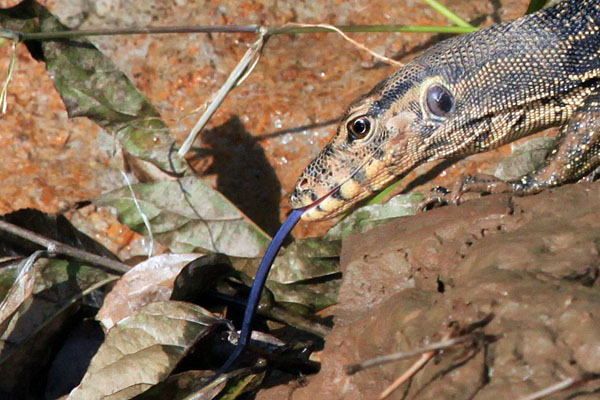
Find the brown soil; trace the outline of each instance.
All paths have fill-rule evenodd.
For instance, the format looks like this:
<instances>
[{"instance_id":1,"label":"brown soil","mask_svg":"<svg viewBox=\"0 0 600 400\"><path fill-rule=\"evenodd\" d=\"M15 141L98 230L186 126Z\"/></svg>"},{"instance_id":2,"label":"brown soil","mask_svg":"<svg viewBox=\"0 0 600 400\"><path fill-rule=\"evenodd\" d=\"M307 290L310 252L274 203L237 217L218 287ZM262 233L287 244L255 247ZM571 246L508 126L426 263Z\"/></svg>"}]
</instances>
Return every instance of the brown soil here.
<instances>
[{"instance_id":1,"label":"brown soil","mask_svg":"<svg viewBox=\"0 0 600 400\"><path fill-rule=\"evenodd\" d=\"M348 377L342 366L371 358L418 348L437 341L454 326L460 329L480 323L479 331L491 340L479 346L458 346L437 356L390 398L395 399L516 399L571 377L600 373L600 297L598 278L600 263L600 183L586 184L581 183L552 190L530 197L492 196L400 219L344 241L342 259L344 278L335 314L335 327L321 356L323 369L303 387L288 386L288 394L293 400L326 399L373 399L417 358L370 369ZM592 381L549 398L600 398L600 382ZM258 398L262 400L280 398L265 390Z\"/></svg>"}]
</instances>

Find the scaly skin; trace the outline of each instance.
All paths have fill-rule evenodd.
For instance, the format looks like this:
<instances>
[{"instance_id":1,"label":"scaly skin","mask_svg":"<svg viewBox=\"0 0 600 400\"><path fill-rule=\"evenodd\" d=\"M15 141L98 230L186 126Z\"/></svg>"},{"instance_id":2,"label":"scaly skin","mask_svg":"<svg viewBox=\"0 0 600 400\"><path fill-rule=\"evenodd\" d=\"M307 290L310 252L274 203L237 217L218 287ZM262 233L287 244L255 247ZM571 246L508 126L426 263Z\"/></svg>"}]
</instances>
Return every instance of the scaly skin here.
<instances>
[{"instance_id":1,"label":"scaly skin","mask_svg":"<svg viewBox=\"0 0 600 400\"><path fill-rule=\"evenodd\" d=\"M515 181L499 182L470 180L482 189L490 191L505 190L527 193L579 180L600 164L600 57L600 0L565 0L557 5L513 21L496 25L439 43L381 82L370 92L350 106L336 134L302 174L291 197L292 207L299 208L323 198L319 205L303 215L304 220L318 220L341 214L358 202L403 176L422 163L484 152L548 127L563 125L557 146L540 169Z\"/></svg>"}]
</instances>

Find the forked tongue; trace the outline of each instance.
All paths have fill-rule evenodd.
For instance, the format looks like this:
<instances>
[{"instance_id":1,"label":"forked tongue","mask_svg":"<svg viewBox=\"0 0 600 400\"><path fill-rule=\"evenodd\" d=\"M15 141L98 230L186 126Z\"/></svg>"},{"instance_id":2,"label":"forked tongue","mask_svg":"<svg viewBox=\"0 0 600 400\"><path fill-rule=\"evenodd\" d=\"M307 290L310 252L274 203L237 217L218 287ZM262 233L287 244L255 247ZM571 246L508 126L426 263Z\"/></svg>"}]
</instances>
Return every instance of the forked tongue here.
<instances>
[{"instance_id":1,"label":"forked tongue","mask_svg":"<svg viewBox=\"0 0 600 400\"><path fill-rule=\"evenodd\" d=\"M284 240L300 219L305 212L317 206L326 196L307 206L293 210L281 226L273 238L262 259L249 295L242 323L242 328L238 343L233 351L225 363L205 385L207 385L229 370L234 365L249 341L252 330L252 324L260 299L262 291L275 258L282 246Z\"/></svg>"}]
</instances>

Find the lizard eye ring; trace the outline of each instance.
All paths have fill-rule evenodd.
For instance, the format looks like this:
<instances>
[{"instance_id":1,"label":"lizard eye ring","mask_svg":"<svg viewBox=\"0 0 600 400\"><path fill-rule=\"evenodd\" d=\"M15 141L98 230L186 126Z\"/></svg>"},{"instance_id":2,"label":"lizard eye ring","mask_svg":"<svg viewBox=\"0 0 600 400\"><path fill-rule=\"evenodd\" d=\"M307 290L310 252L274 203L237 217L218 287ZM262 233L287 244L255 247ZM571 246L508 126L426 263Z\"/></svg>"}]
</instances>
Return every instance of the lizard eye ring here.
<instances>
[{"instance_id":1,"label":"lizard eye ring","mask_svg":"<svg viewBox=\"0 0 600 400\"><path fill-rule=\"evenodd\" d=\"M454 109L454 97L449 90L442 86L437 84L434 84L428 88L425 101L428 110L432 117L439 119L443 119Z\"/></svg>"},{"instance_id":2,"label":"lizard eye ring","mask_svg":"<svg viewBox=\"0 0 600 400\"><path fill-rule=\"evenodd\" d=\"M360 139L364 139L371 131L371 122L369 118L365 116L360 116L355 118L348 122L347 126L348 136L349 140L352 141Z\"/></svg>"}]
</instances>

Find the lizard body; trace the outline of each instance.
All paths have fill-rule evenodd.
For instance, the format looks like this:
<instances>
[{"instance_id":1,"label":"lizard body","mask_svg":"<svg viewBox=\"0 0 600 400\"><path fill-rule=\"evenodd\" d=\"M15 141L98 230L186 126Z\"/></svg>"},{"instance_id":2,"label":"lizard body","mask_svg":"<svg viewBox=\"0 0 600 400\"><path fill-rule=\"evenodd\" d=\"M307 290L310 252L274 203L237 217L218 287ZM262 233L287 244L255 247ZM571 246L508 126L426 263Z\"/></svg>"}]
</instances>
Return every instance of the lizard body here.
<instances>
[{"instance_id":1,"label":"lizard body","mask_svg":"<svg viewBox=\"0 0 600 400\"><path fill-rule=\"evenodd\" d=\"M600 0L564 0L556 5L518 19L440 42L381 82L371 91L349 107L336 134L302 174L290 199L294 210L280 229L263 258L248 301L239 342L227 361L206 384L212 382L234 365L250 339L252 322L268 272L285 236L300 219L317 220L341 214L358 202L426 162L484 152L550 126L562 125L555 148L540 169L513 181L503 182L470 180L483 185L483 190L492 191L496 188L526 193L579 180L600 165Z\"/></svg>"},{"instance_id":2,"label":"lizard body","mask_svg":"<svg viewBox=\"0 0 600 400\"><path fill-rule=\"evenodd\" d=\"M319 205L304 213L302 219L315 220L339 215L361 200L426 162L484 152L548 127L562 125L557 145L541 168L517 180L506 182L484 182L483 189L489 191L499 188L506 191L531 192L581 179L600 164L600 5L600 0L564 0L556 5L512 21L491 26L476 32L452 38L437 44L381 82L371 91L349 107L336 134L302 174L290 199L294 208L306 206L320 199Z\"/></svg>"}]
</instances>

